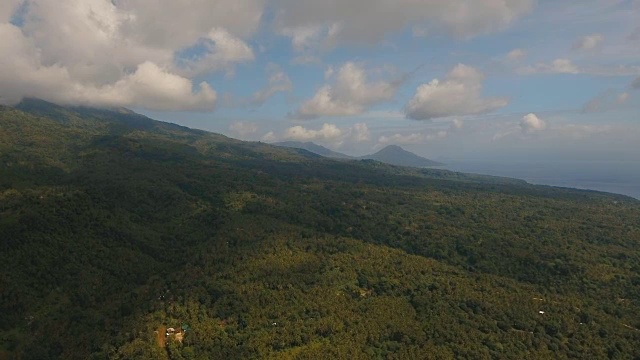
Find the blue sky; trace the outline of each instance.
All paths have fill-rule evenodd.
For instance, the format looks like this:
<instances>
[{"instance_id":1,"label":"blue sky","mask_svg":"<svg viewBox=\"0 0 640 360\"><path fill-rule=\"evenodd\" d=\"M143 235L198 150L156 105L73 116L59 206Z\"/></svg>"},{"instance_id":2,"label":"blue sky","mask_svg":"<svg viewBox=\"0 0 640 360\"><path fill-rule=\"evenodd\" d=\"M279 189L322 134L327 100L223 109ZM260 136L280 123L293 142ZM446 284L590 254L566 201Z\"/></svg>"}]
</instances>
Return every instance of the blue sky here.
<instances>
[{"instance_id":1,"label":"blue sky","mask_svg":"<svg viewBox=\"0 0 640 360\"><path fill-rule=\"evenodd\" d=\"M152 117L248 140L273 142L287 140L312 141L349 154L367 154L388 144L398 144L424 156L445 159L557 160L610 159L638 160L640 149L640 0L537 1L533 0L395 0L295 0L187 0L183 1L139 0L5 0L0 7L0 53L13 55L0 57L0 102L12 104L29 95L64 104L128 107Z\"/></svg>"}]
</instances>

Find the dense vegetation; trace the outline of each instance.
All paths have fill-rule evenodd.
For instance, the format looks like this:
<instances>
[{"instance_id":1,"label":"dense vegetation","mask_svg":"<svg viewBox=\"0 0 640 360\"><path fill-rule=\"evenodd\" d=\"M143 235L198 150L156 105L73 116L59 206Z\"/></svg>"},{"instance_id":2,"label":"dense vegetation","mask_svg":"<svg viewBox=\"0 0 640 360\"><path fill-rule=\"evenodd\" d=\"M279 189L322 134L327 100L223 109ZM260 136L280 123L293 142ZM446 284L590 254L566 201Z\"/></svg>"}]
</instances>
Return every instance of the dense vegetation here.
<instances>
[{"instance_id":1,"label":"dense vegetation","mask_svg":"<svg viewBox=\"0 0 640 360\"><path fill-rule=\"evenodd\" d=\"M0 359L245 359L250 358L297 359L338 358L406 359L493 358L518 359L571 358L636 359L640 357L640 202L626 197L594 192L534 186L515 180L389 166L371 161L335 162L304 151L243 142L152 120L127 111L61 107L30 99L16 108L0 108L0 323ZM182 343L168 339L162 344L156 331L189 324Z\"/></svg>"}]
</instances>

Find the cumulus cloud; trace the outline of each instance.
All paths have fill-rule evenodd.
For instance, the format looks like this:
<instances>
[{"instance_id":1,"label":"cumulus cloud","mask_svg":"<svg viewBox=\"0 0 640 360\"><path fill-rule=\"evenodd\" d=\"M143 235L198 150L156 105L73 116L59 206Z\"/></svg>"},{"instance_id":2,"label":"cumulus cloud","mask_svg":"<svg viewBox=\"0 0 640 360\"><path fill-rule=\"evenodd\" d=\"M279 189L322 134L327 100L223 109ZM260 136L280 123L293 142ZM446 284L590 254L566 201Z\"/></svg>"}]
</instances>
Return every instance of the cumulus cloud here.
<instances>
[{"instance_id":1,"label":"cumulus cloud","mask_svg":"<svg viewBox=\"0 0 640 360\"><path fill-rule=\"evenodd\" d=\"M520 124L521 129L525 133L532 133L546 129L547 125L545 121L541 119L536 115L532 113L526 115L521 119Z\"/></svg>"},{"instance_id":2,"label":"cumulus cloud","mask_svg":"<svg viewBox=\"0 0 640 360\"><path fill-rule=\"evenodd\" d=\"M458 131L463 129L464 125L464 121L459 119L454 119L451 124L450 129L453 131Z\"/></svg>"},{"instance_id":3,"label":"cumulus cloud","mask_svg":"<svg viewBox=\"0 0 640 360\"><path fill-rule=\"evenodd\" d=\"M321 28L325 38L332 38L339 43L374 43L383 40L387 34L400 31L410 27L419 28L426 32L447 33L459 38L467 38L503 29L519 18L531 11L535 4L535 0L463 0L459 1L367 0L318 1L314 0L278 0L276 23L280 29L299 29L304 27ZM295 46L296 39L292 37Z\"/></svg>"},{"instance_id":4,"label":"cumulus cloud","mask_svg":"<svg viewBox=\"0 0 640 360\"><path fill-rule=\"evenodd\" d=\"M184 0L178 1L156 0L116 0L103 2L114 3L117 8L129 15L123 27L124 35L137 42L147 44L154 47L177 49L185 48L193 44L214 28L223 28L236 36L246 38L255 33L261 22L264 10L265 0L219 0L215 1L201 0ZM61 0L47 0L57 4ZM82 3L87 0L75 0Z\"/></svg>"},{"instance_id":5,"label":"cumulus cloud","mask_svg":"<svg viewBox=\"0 0 640 360\"><path fill-rule=\"evenodd\" d=\"M311 99L304 102L291 117L298 119L309 119L324 116L344 116L361 114L373 105L390 100L394 97L401 81L369 81L364 68L360 65L352 62L348 62L342 66L336 74L332 72L327 75L333 79L333 83L323 85Z\"/></svg>"},{"instance_id":6,"label":"cumulus cloud","mask_svg":"<svg viewBox=\"0 0 640 360\"><path fill-rule=\"evenodd\" d=\"M624 104L629 100L630 96L631 95L627 92L625 92L618 94L618 96L616 98L616 103L620 105Z\"/></svg>"},{"instance_id":7,"label":"cumulus cloud","mask_svg":"<svg viewBox=\"0 0 640 360\"><path fill-rule=\"evenodd\" d=\"M3 0L0 4L0 23L7 22L11 20L12 16L15 12L22 2L22 0Z\"/></svg>"},{"instance_id":8,"label":"cumulus cloud","mask_svg":"<svg viewBox=\"0 0 640 360\"><path fill-rule=\"evenodd\" d=\"M260 22L264 5L262 0L225 0L212 3L202 0L175 2L156 0L31 0L20 14L19 25L10 24L9 20L23 1L4 0L0 6L0 53L12 55L0 57L0 96L7 102L15 102L26 96L34 96L62 103L77 103L101 106L134 106L157 110L212 110L215 106L217 94L207 83L193 83L194 75L233 68L233 64L254 59L252 51L241 38L252 34Z\"/></svg>"},{"instance_id":9,"label":"cumulus cloud","mask_svg":"<svg viewBox=\"0 0 640 360\"><path fill-rule=\"evenodd\" d=\"M273 131L270 131L263 135L261 139L262 141L270 143L275 142L277 141L277 137Z\"/></svg>"},{"instance_id":10,"label":"cumulus cloud","mask_svg":"<svg viewBox=\"0 0 640 360\"><path fill-rule=\"evenodd\" d=\"M290 79L277 64L273 64L267 65L268 83L266 87L256 92L251 99L251 104L255 106L261 106L269 99L280 92L291 92L293 85Z\"/></svg>"},{"instance_id":11,"label":"cumulus cloud","mask_svg":"<svg viewBox=\"0 0 640 360\"><path fill-rule=\"evenodd\" d=\"M215 106L217 94L207 83L201 82L195 91L191 80L172 73L149 61L141 63L131 73L122 75L117 81L104 84L87 82L80 77L75 77L69 69L59 64L44 66L39 50L24 37L19 29L9 24L0 24L0 36L4 41L0 43L0 52L13 55L0 57L0 96L6 103L14 103L20 100L23 96L38 97L61 103L93 105L126 106L136 106L160 110L212 110Z\"/></svg>"},{"instance_id":12,"label":"cumulus cloud","mask_svg":"<svg viewBox=\"0 0 640 360\"><path fill-rule=\"evenodd\" d=\"M460 64L451 70L444 80L435 79L418 87L415 95L405 107L406 116L411 119L418 120L426 120L436 118L487 113L494 111L507 105L509 101L505 98L495 97L485 98L481 96L484 75L475 68Z\"/></svg>"},{"instance_id":13,"label":"cumulus cloud","mask_svg":"<svg viewBox=\"0 0 640 360\"><path fill-rule=\"evenodd\" d=\"M580 73L599 76L635 76L640 74L640 66L630 65L603 65L599 66L594 66L584 67L580 69Z\"/></svg>"},{"instance_id":14,"label":"cumulus cloud","mask_svg":"<svg viewBox=\"0 0 640 360\"><path fill-rule=\"evenodd\" d=\"M588 113L609 111L614 110L627 103L630 97L630 93L626 92L619 93L613 90L610 90L602 93L590 100L583 106L582 111Z\"/></svg>"},{"instance_id":15,"label":"cumulus cloud","mask_svg":"<svg viewBox=\"0 0 640 360\"><path fill-rule=\"evenodd\" d=\"M519 70L519 72L527 74L545 73L560 74L577 74L581 72L576 65L571 62L571 60L562 58L554 60L550 63L545 63L541 62L534 65L523 68Z\"/></svg>"},{"instance_id":16,"label":"cumulus cloud","mask_svg":"<svg viewBox=\"0 0 640 360\"><path fill-rule=\"evenodd\" d=\"M526 53L524 50L520 49L514 49L508 53L506 57L509 62L517 62L522 60L526 57Z\"/></svg>"},{"instance_id":17,"label":"cumulus cloud","mask_svg":"<svg viewBox=\"0 0 640 360\"><path fill-rule=\"evenodd\" d=\"M379 144L384 145L390 144L405 145L419 144L438 139L443 139L448 136L448 132L444 130L441 130L434 133L420 133L401 134L397 133L392 135L384 135L379 137L378 142Z\"/></svg>"},{"instance_id":18,"label":"cumulus cloud","mask_svg":"<svg viewBox=\"0 0 640 360\"><path fill-rule=\"evenodd\" d=\"M340 33L341 26L335 23L321 25L313 24L305 24L293 27L285 27L278 30L279 34L290 38L293 49L298 54L292 62L300 64L315 63L319 62L318 54L324 50L328 50L334 47L338 40L336 36Z\"/></svg>"},{"instance_id":19,"label":"cumulus cloud","mask_svg":"<svg viewBox=\"0 0 640 360\"><path fill-rule=\"evenodd\" d=\"M253 51L247 44L224 29L220 28L214 28L209 32L205 38L200 39L194 47L200 50L196 55L184 58L179 58L177 62L179 67L182 72L189 76L196 76L222 70L230 71L234 65L239 63L253 61L255 57Z\"/></svg>"},{"instance_id":20,"label":"cumulus cloud","mask_svg":"<svg viewBox=\"0 0 640 360\"><path fill-rule=\"evenodd\" d=\"M608 133L612 131L612 127L608 125L604 125L600 126L594 125L570 124L566 124L553 129L553 131L550 135L562 138L566 138L568 137L576 139L582 139L590 137L594 135Z\"/></svg>"},{"instance_id":21,"label":"cumulus cloud","mask_svg":"<svg viewBox=\"0 0 640 360\"><path fill-rule=\"evenodd\" d=\"M585 36L576 41L573 46L573 50L579 50L583 51L592 50L597 48L601 46L605 39L602 34L594 34Z\"/></svg>"},{"instance_id":22,"label":"cumulus cloud","mask_svg":"<svg viewBox=\"0 0 640 360\"><path fill-rule=\"evenodd\" d=\"M357 123L352 126L339 127L335 124L325 123L320 129L313 129L301 126L294 126L285 130L279 135L272 131L263 136L263 141L272 142L279 140L310 141L328 144L335 146L342 146L345 142L354 143L362 143L370 141L371 134L366 123Z\"/></svg>"},{"instance_id":23,"label":"cumulus cloud","mask_svg":"<svg viewBox=\"0 0 640 360\"><path fill-rule=\"evenodd\" d=\"M292 82L287 74L283 71L281 67L274 63L270 63L266 65L267 83L260 89L253 93L253 95L246 97L235 97L231 94L225 94L224 100L224 104L226 107L237 108L257 108L265 104L270 99L279 93L290 92L293 88Z\"/></svg>"},{"instance_id":24,"label":"cumulus cloud","mask_svg":"<svg viewBox=\"0 0 640 360\"><path fill-rule=\"evenodd\" d=\"M249 122L245 122L239 121L241 122L235 122L230 125L229 129L233 134L241 137L245 137L256 134L259 128L257 124Z\"/></svg>"},{"instance_id":25,"label":"cumulus cloud","mask_svg":"<svg viewBox=\"0 0 640 360\"><path fill-rule=\"evenodd\" d=\"M365 142L370 140L370 132L366 123L356 123L352 128L350 132L350 136L352 140L358 143Z\"/></svg>"},{"instance_id":26,"label":"cumulus cloud","mask_svg":"<svg viewBox=\"0 0 640 360\"><path fill-rule=\"evenodd\" d=\"M283 137L286 139L300 141L304 141L325 140L332 141L342 137L343 133L336 125L332 124L325 123L320 130L313 130L300 126L295 126L290 128L286 130Z\"/></svg>"},{"instance_id":27,"label":"cumulus cloud","mask_svg":"<svg viewBox=\"0 0 640 360\"><path fill-rule=\"evenodd\" d=\"M631 76L640 74L640 66L630 65L602 65L580 66L576 65L569 59L562 58L554 60L550 63L540 62L534 65L518 68L517 72L525 75L542 74L585 74L597 76Z\"/></svg>"}]
</instances>

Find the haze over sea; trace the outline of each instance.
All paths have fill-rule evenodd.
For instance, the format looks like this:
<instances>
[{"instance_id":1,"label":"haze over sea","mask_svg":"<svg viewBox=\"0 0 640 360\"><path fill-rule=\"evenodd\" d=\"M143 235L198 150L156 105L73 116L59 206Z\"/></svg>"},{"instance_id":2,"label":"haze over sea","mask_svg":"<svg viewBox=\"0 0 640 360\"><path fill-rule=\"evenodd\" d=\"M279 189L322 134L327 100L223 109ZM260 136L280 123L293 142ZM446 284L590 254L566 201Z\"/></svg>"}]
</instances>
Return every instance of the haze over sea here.
<instances>
[{"instance_id":1,"label":"haze over sea","mask_svg":"<svg viewBox=\"0 0 640 360\"><path fill-rule=\"evenodd\" d=\"M464 172L508 177L522 179L530 183L535 184L594 190L627 195L640 200L640 161L589 161L523 162L461 161L449 160L445 168L450 170Z\"/></svg>"}]
</instances>

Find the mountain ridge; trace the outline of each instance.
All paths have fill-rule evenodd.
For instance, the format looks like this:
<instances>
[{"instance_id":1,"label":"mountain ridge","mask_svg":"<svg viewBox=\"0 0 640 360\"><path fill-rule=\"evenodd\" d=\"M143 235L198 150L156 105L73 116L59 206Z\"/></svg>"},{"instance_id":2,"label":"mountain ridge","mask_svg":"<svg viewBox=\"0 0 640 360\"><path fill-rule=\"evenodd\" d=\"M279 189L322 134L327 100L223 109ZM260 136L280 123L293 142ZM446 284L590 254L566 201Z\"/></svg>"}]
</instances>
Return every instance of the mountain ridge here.
<instances>
[{"instance_id":1,"label":"mountain ridge","mask_svg":"<svg viewBox=\"0 0 640 360\"><path fill-rule=\"evenodd\" d=\"M310 142L286 141L273 143L272 145L290 148L297 148L306 150L317 154L326 157L338 159L355 159L357 158L338 152L334 151L323 146Z\"/></svg>"},{"instance_id":2,"label":"mountain ridge","mask_svg":"<svg viewBox=\"0 0 640 360\"><path fill-rule=\"evenodd\" d=\"M435 167L444 165L444 164L419 156L396 145L389 145L373 154L356 157L333 151L323 146L310 142L287 141L274 143L272 145L295 148L300 148L317 154L323 156L331 158L347 160L373 160L396 166L403 166L420 168L425 167Z\"/></svg>"},{"instance_id":3,"label":"mountain ridge","mask_svg":"<svg viewBox=\"0 0 640 360\"><path fill-rule=\"evenodd\" d=\"M424 158L406 150L399 146L395 145L389 145L373 154L361 157L363 159L370 159L399 166L420 167L429 167L442 166L444 164L428 159Z\"/></svg>"}]
</instances>

